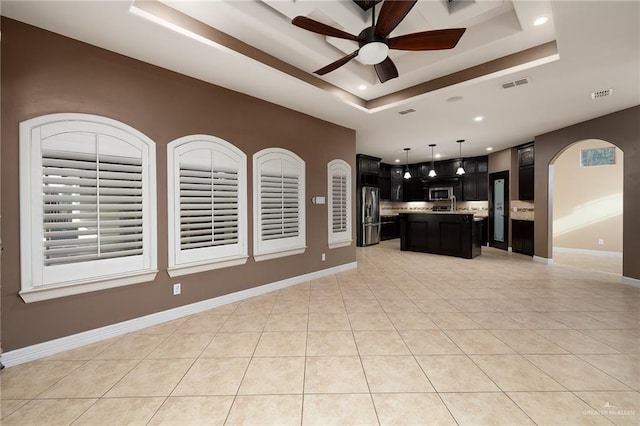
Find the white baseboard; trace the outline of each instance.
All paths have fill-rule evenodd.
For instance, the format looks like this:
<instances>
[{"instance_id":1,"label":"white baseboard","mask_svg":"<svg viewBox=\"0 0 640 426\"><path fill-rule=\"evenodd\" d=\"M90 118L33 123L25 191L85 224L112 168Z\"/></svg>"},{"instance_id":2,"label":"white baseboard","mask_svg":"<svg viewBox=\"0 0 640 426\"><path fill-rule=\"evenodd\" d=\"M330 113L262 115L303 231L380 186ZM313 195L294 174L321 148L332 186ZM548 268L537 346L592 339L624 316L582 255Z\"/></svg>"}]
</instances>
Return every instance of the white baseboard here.
<instances>
[{"instance_id":1,"label":"white baseboard","mask_svg":"<svg viewBox=\"0 0 640 426\"><path fill-rule=\"evenodd\" d=\"M549 258L546 258L534 255L533 257L533 261L536 263L544 264L549 265L553 264L553 259Z\"/></svg>"},{"instance_id":2,"label":"white baseboard","mask_svg":"<svg viewBox=\"0 0 640 426\"><path fill-rule=\"evenodd\" d=\"M635 287L640 288L640 279L638 279L622 276L621 279L621 283L627 285Z\"/></svg>"},{"instance_id":3,"label":"white baseboard","mask_svg":"<svg viewBox=\"0 0 640 426\"><path fill-rule=\"evenodd\" d=\"M357 268L357 261L294 277L248 289L155 313L141 317L44 342L0 354L0 361L6 368L49 356L72 349L135 331L231 303L316 279Z\"/></svg>"},{"instance_id":4,"label":"white baseboard","mask_svg":"<svg viewBox=\"0 0 640 426\"><path fill-rule=\"evenodd\" d=\"M553 247L553 253L561 253L580 254L594 256L616 258L622 258L623 254L622 252L603 251L595 250L581 249L573 248L557 247Z\"/></svg>"}]
</instances>

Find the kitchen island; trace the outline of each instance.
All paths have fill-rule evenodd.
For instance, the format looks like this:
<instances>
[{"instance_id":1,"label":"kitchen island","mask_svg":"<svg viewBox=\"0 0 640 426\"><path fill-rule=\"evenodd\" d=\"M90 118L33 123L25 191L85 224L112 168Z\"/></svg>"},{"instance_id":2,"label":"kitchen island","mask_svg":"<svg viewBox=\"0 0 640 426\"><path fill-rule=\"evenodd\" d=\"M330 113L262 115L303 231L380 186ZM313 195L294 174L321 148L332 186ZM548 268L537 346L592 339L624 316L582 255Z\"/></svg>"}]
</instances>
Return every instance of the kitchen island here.
<instances>
[{"instance_id":1,"label":"kitchen island","mask_svg":"<svg viewBox=\"0 0 640 426\"><path fill-rule=\"evenodd\" d=\"M483 218L475 218L473 214L443 213L400 213L400 234L402 251L413 251L453 256L470 259L481 255Z\"/></svg>"}]
</instances>

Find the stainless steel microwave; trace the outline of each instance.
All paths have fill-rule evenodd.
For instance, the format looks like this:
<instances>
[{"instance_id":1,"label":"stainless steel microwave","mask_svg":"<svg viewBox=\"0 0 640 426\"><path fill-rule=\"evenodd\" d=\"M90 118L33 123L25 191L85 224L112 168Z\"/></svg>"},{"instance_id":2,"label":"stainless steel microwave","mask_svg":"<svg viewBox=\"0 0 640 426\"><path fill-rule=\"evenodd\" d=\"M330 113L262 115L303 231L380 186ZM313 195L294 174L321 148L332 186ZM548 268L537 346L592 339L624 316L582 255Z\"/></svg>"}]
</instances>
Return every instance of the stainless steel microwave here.
<instances>
[{"instance_id":1,"label":"stainless steel microwave","mask_svg":"<svg viewBox=\"0 0 640 426\"><path fill-rule=\"evenodd\" d=\"M453 187L433 187L429 189L429 200L432 201L445 200L449 200L453 197L454 193Z\"/></svg>"}]
</instances>

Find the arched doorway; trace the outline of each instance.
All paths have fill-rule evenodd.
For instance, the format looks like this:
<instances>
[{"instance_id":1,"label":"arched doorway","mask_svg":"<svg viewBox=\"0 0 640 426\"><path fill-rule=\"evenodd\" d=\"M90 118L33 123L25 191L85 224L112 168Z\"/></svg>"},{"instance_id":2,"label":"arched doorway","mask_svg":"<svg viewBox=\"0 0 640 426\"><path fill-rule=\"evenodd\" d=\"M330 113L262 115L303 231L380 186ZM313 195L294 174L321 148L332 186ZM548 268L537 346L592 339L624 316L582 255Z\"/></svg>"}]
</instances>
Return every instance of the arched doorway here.
<instances>
[{"instance_id":1,"label":"arched doorway","mask_svg":"<svg viewBox=\"0 0 640 426\"><path fill-rule=\"evenodd\" d=\"M623 229L623 152L611 143L596 139L587 139L570 144L551 161L549 186L551 190L550 205L554 263L577 268L622 275Z\"/></svg>"}]
</instances>

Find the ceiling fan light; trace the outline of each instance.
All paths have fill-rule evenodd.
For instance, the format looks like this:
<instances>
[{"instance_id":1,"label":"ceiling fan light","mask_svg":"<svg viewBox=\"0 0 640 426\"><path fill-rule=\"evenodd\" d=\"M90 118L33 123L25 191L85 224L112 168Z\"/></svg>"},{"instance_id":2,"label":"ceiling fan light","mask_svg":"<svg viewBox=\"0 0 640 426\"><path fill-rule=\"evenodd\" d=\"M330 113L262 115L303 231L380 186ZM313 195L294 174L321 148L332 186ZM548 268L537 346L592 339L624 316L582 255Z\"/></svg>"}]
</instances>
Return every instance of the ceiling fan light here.
<instances>
[{"instance_id":1,"label":"ceiling fan light","mask_svg":"<svg viewBox=\"0 0 640 426\"><path fill-rule=\"evenodd\" d=\"M463 167L462 166L458 167L458 168L456 172L457 175L461 175L465 174L465 171Z\"/></svg>"},{"instance_id":2,"label":"ceiling fan light","mask_svg":"<svg viewBox=\"0 0 640 426\"><path fill-rule=\"evenodd\" d=\"M433 169L431 169L428 174L429 177L436 177L436 175L437 175L435 170Z\"/></svg>"},{"instance_id":3,"label":"ceiling fan light","mask_svg":"<svg viewBox=\"0 0 640 426\"><path fill-rule=\"evenodd\" d=\"M382 42L370 42L361 47L359 51L358 56L362 63L369 65L372 65L380 63L386 59L388 55L389 50L388 45Z\"/></svg>"}]
</instances>

